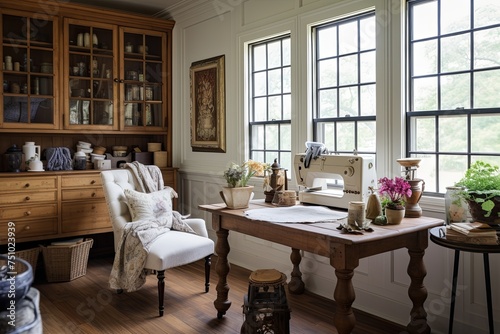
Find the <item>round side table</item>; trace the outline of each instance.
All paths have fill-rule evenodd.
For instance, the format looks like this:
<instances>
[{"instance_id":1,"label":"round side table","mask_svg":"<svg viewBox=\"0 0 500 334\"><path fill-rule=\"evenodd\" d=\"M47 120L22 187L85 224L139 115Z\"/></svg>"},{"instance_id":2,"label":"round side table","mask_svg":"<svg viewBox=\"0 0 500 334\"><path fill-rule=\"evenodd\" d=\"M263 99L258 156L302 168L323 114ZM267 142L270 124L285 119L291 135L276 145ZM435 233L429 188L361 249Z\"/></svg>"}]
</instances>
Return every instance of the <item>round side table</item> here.
<instances>
[{"instance_id":1,"label":"round side table","mask_svg":"<svg viewBox=\"0 0 500 334\"><path fill-rule=\"evenodd\" d=\"M446 227L442 226L443 227L435 227L430 230L430 239L438 245L455 250L454 260L451 303L450 308L449 329L448 333L451 334L453 331L453 324L455 303L457 280L458 275L460 251L479 253L483 253L484 272L486 291L488 313L489 331L490 334L494 334L494 326L492 310L491 285L490 278L489 255L491 253L500 253L500 245L483 245L466 243L447 240L445 234Z\"/></svg>"}]
</instances>

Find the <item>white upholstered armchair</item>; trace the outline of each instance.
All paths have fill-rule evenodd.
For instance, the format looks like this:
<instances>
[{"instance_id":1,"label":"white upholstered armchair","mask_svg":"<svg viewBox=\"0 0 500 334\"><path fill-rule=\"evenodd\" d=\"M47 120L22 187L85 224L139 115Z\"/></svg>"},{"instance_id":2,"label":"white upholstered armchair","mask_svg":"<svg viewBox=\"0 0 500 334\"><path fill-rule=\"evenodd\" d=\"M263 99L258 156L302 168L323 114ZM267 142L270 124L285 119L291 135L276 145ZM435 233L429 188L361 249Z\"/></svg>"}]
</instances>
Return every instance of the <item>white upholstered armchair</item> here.
<instances>
[{"instance_id":1,"label":"white upholstered armchair","mask_svg":"<svg viewBox=\"0 0 500 334\"><path fill-rule=\"evenodd\" d=\"M196 233L196 234L172 230L160 235L149 247L145 264L145 269L150 269L156 271L158 280L159 310L160 317L164 315L164 284L165 270L171 268L187 264L205 258L205 292L209 291L210 259L214 251L214 242L209 238L204 219L189 218L184 220ZM124 226L131 221L131 217L125 194L126 189L136 190L137 182L136 178L132 172L128 169L115 169L101 172L104 192L109 211L114 233L115 252L122 236Z\"/></svg>"}]
</instances>

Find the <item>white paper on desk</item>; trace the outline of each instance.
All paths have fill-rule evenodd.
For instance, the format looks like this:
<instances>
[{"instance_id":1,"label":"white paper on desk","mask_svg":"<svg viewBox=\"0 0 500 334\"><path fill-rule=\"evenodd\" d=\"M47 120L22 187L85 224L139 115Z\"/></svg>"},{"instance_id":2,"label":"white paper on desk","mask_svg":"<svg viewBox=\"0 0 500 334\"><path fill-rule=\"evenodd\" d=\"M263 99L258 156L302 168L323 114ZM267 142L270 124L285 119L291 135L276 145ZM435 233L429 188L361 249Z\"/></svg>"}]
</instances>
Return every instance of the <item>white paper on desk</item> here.
<instances>
[{"instance_id":1,"label":"white paper on desk","mask_svg":"<svg viewBox=\"0 0 500 334\"><path fill-rule=\"evenodd\" d=\"M246 216L250 219L256 220L260 220L279 223L308 223L327 222L331 222L346 218L347 216L347 212L332 210L328 208L320 206L291 206L289 207L266 208L260 209L254 209L245 211Z\"/></svg>"}]
</instances>

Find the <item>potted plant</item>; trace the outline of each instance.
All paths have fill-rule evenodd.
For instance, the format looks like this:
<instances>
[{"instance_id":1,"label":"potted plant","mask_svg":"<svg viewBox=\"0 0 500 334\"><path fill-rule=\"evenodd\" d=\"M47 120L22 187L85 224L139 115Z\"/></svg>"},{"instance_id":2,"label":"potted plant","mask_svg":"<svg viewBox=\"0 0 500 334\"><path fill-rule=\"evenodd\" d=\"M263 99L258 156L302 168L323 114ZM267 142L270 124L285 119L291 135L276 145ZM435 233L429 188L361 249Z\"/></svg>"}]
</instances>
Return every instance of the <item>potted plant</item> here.
<instances>
[{"instance_id":1,"label":"potted plant","mask_svg":"<svg viewBox=\"0 0 500 334\"><path fill-rule=\"evenodd\" d=\"M490 224L496 224L500 223L500 167L478 160L471 165L462 178L455 184L465 189L458 194L468 203L471 215L473 220Z\"/></svg>"},{"instance_id":2,"label":"potted plant","mask_svg":"<svg viewBox=\"0 0 500 334\"><path fill-rule=\"evenodd\" d=\"M379 186L380 184L379 191L382 207L388 224L396 225L395 224L400 224L405 214L405 206L406 198L411 196L412 193L410 184L403 177L396 177L392 179L384 177L378 180Z\"/></svg>"},{"instance_id":3,"label":"potted plant","mask_svg":"<svg viewBox=\"0 0 500 334\"><path fill-rule=\"evenodd\" d=\"M227 207L231 209L240 209L248 207L249 202L253 196L253 186L246 185L252 176L264 176L264 172L269 168L269 164L262 163L251 160L239 165L235 163L231 163L228 169L224 171L224 177L227 183L227 187L223 187L223 189L220 193L220 195L226 204Z\"/></svg>"}]
</instances>

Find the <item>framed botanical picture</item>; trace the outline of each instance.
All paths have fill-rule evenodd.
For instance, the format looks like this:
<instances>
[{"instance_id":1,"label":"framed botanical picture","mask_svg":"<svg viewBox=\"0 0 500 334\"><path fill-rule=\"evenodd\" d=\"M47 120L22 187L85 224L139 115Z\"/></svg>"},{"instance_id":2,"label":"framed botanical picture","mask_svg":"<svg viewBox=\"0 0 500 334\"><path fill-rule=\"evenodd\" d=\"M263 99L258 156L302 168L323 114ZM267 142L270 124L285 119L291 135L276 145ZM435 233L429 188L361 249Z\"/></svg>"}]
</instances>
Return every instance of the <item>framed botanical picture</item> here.
<instances>
[{"instance_id":1,"label":"framed botanical picture","mask_svg":"<svg viewBox=\"0 0 500 334\"><path fill-rule=\"evenodd\" d=\"M193 151L216 152L225 152L226 148L225 145L225 55L215 57L201 61L193 62L190 68L191 123L191 145Z\"/></svg>"}]
</instances>

